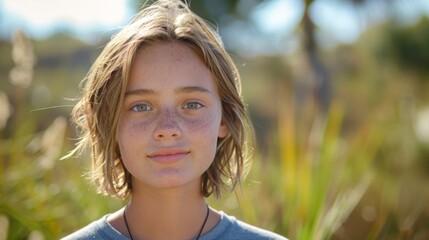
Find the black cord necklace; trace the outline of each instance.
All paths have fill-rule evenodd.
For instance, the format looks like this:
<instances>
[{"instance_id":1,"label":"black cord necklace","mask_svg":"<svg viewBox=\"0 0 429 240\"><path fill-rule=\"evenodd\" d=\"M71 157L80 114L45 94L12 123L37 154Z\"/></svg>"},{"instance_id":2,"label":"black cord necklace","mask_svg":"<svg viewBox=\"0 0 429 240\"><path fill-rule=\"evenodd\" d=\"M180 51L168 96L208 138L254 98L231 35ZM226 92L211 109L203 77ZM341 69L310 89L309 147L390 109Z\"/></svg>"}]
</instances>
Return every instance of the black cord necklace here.
<instances>
[{"instance_id":1,"label":"black cord necklace","mask_svg":"<svg viewBox=\"0 0 429 240\"><path fill-rule=\"evenodd\" d=\"M209 214L209 207L207 204L207 211L205 219L202 225L196 238L196 240L198 240L199 239L202 232L206 224ZM131 233L130 228L129 228L126 216L126 212L127 206L124 208L123 215L124 221L129 235L131 239L132 240L134 240Z\"/></svg>"},{"instance_id":2,"label":"black cord necklace","mask_svg":"<svg viewBox=\"0 0 429 240\"><path fill-rule=\"evenodd\" d=\"M206 224L209 214L209 207L207 204L207 211L205 219L199 232L197 236L196 240L198 240Z\"/></svg>"}]
</instances>

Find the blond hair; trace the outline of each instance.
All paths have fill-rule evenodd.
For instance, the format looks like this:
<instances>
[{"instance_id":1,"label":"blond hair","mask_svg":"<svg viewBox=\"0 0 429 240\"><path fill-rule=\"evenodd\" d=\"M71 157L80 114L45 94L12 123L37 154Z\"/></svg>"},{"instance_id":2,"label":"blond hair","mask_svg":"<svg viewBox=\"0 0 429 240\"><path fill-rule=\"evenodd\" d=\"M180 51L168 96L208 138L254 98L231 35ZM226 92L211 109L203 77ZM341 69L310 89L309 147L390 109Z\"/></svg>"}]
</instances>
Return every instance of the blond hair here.
<instances>
[{"instance_id":1,"label":"blond hair","mask_svg":"<svg viewBox=\"0 0 429 240\"><path fill-rule=\"evenodd\" d=\"M218 139L217 149L213 163L202 176L202 182L201 191L204 196L211 196L220 197L221 191L225 188L232 190L239 184L244 176L246 167L246 161L249 156L253 135L253 129L245 113L245 107L240 95L241 91L240 78L236 67L232 60L225 50L221 40L217 33L209 24L192 12L186 4L176 0L161 0L141 10L134 19L116 35L112 39L106 46L91 68L87 76L82 82L82 97L72 111L72 117L80 130L81 136L79 143L70 155L75 153L80 154L86 146L91 148L92 167L90 178L96 185L101 193L123 199L127 197L132 190L132 179L130 174L124 166L120 156L116 140L116 131L120 114L120 110L127 85L131 64L138 49L145 45L156 42L174 41L183 44L196 52L213 74L216 83L222 106L222 118L230 131L224 139Z\"/></svg>"}]
</instances>

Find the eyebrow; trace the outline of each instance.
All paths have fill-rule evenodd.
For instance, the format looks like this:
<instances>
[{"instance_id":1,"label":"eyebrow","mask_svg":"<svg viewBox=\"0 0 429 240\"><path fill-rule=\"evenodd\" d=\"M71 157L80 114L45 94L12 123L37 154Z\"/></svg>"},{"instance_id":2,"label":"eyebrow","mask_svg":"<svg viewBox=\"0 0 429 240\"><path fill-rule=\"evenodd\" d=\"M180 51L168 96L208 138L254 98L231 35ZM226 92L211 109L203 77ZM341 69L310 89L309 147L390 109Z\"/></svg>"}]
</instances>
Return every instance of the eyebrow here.
<instances>
[{"instance_id":1,"label":"eyebrow","mask_svg":"<svg viewBox=\"0 0 429 240\"><path fill-rule=\"evenodd\" d=\"M176 93L189 93L196 92L209 93L211 92L207 89L203 87L195 86L189 86L187 87L183 87L175 90Z\"/></svg>"},{"instance_id":2,"label":"eyebrow","mask_svg":"<svg viewBox=\"0 0 429 240\"><path fill-rule=\"evenodd\" d=\"M205 93L209 93L211 92L207 89L203 87L195 86L185 86L187 87L182 87L175 90L175 93L187 93L198 92ZM150 89L134 89L136 90L132 90L126 91L125 96L136 95L157 95L159 94L155 91Z\"/></svg>"},{"instance_id":3,"label":"eyebrow","mask_svg":"<svg viewBox=\"0 0 429 240\"><path fill-rule=\"evenodd\" d=\"M147 89L136 89L134 90L130 90L125 92L125 96L136 95L154 95L157 93L153 90Z\"/></svg>"}]
</instances>

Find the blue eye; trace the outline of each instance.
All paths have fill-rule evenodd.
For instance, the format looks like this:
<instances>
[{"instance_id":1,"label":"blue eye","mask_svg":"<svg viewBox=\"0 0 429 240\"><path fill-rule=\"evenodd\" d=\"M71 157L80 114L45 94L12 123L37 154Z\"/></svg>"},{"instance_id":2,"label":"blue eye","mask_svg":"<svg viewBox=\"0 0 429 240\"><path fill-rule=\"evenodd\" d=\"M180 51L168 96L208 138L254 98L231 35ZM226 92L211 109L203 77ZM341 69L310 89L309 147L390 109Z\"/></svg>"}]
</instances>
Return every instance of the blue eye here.
<instances>
[{"instance_id":1,"label":"blue eye","mask_svg":"<svg viewBox=\"0 0 429 240\"><path fill-rule=\"evenodd\" d=\"M131 109L132 111L139 112L143 112L150 111L153 109L147 104L138 104L134 105Z\"/></svg>"},{"instance_id":2,"label":"blue eye","mask_svg":"<svg viewBox=\"0 0 429 240\"><path fill-rule=\"evenodd\" d=\"M205 106L200 103L196 102L188 102L190 103L186 103L183 108L185 109L196 110L194 109L199 109Z\"/></svg>"}]
</instances>

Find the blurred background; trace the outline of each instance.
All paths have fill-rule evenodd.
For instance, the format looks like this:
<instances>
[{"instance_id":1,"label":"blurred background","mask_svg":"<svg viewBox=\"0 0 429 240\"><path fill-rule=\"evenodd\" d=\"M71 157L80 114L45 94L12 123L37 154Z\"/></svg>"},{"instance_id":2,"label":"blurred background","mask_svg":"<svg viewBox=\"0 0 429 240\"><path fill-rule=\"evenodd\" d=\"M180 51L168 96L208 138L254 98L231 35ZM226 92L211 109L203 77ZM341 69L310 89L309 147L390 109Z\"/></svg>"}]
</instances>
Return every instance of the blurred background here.
<instances>
[{"instance_id":1,"label":"blurred background","mask_svg":"<svg viewBox=\"0 0 429 240\"><path fill-rule=\"evenodd\" d=\"M291 239L429 239L429 0L193 0L190 7L218 29L242 76L243 94L257 134L257 147L252 169L243 185L242 191L226 194L221 200L209 199L211 204L252 224L274 231ZM139 9L143 1L123 0L67 0L0 0L0 239L57 239L122 206L124 202L98 195L84 178L90 164L87 158L59 160L76 144L76 132L69 120L69 114L79 95L79 84L110 37L126 24Z\"/></svg>"}]
</instances>

